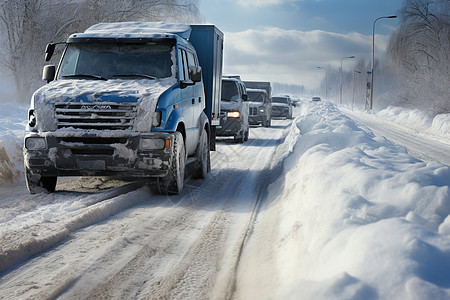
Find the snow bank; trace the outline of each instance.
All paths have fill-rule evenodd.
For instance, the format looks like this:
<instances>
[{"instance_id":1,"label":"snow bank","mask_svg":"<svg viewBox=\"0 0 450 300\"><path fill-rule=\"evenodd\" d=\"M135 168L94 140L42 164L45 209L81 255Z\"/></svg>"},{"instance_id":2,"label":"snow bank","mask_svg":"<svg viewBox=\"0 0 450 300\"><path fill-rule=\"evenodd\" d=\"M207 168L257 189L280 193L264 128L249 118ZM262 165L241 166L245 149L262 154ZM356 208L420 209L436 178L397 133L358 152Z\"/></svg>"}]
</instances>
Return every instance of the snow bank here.
<instances>
[{"instance_id":1,"label":"snow bank","mask_svg":"<svg viewBox=\"0 0 450 300\"><path fill-rule=\"evenodd\" d=\"M389 106L389 107L378 112L376 116L382 119L390 121L413 130L417 133L433 137L448 144L450 140L450 114L443 114L435 116L434 119L430 119L426 113L416 109L412 110L393 106Z\"/></svg>"},{"instance_id":2,"label":"snow bank","mask_svg":"<svg viewBox=\"0 0 450 300\"><path fill-rule=\"evenodd\" d=\"M27 109L21 107L17 104L0 103L0 186L11 184L19 180L23 180L23 156L22 152L24 132L27 119Z\"/></svg>"},{"instance_id":3,"label":"snow bank","mask_svg":"<svg viewBox=\"0 0 450 300\"><path fill-rule=\"evenodd\" d=\"M437 163L425 163L409 156L403 147L393 145L366 133L329 103L304 103L285 140L284 175L269 187L269 195L272 205L266 209L279 209L282 217L279 226L276 256L280 286L277 299L442 299L450 297L450 168ZM297 143L292 147L293 140L292 135L297 135Z\"/></svg>"}]
</instances>

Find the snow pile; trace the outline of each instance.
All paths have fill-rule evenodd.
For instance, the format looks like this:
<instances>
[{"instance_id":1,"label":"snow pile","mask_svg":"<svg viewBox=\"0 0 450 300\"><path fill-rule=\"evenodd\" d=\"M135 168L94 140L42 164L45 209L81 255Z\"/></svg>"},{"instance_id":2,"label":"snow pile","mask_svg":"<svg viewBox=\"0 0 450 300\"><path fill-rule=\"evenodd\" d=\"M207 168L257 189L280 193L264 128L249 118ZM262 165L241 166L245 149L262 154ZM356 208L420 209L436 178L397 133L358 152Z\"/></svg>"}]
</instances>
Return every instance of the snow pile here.
<instances>
[{"instance_id":1,"label":"snow pile","mask_svg":"<svg viewBox=\"0 0 450 300\"><path fill-rule=\"evenodd\" d=\"M11 184L19 180L23 180L23 156L22 152L24 132L27 119L27 109L19 107L19 105L15 104L2 103L0 106L0 186Z\"/></svg>"},{"instance_id":2,"label":"snow pile","mask_svg":"<svg viewBox=\"0 0 450 300\"><path fill-rule=\"evenodd\" d=\"M289 135L297 133L298 141L284 161L284 175L269 187L269 198L272 204L267 210L278 209L281 219L275 253L278 268L279 289L277 299L442 299L450 297L450 168L437 163L424 163L408 155L403 147L393 145L366 133L329 103L312 104L304 103L298 116L292 126L299 129L288 130ZM286 138L287 148L291 148L293 138Z\"/></svg>"},{"instance_id":3,"label":"snow pile","mask_svg":"<svg viewBox=\"0 0 450 300\"><path fill-rule=\"evenodd\" d=\"M389 106L389 107L378 112L376 116L382 119L401 125L414 131L419 134L424 134L441 140L444 142L448 143L450 138L450 114L441 114L434 117L434 119L430 119L426 113L416 109L412 110L393 106Z\"/></svg>"}]
</instances>

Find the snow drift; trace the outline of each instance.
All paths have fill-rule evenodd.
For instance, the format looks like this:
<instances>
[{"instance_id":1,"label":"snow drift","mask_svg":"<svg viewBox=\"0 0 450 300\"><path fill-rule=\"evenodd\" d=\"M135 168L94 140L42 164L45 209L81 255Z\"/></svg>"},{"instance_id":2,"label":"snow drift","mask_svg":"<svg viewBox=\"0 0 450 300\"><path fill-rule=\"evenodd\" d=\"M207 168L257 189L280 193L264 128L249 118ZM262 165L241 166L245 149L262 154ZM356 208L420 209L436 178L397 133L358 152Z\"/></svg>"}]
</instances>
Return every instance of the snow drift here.
<instances>
[{"instance_id":1,"label":"snow drift","mask_svg":"<svg viewBox=\"0 0 450 300\"><path fill-rule=\"evenodd\" d=\"M425 163L410 156L403 147L397 146L362 130L351 120L329 103L304 103L298 116L287 131L283 147L293 152L284 151L286 156L283 175L269 187L271 204L263 215L270 215L270 211L278 208L281 221L278 225L278 240L276 244L276 262L280 284L277 299L442 299L450 297L450 168L437 163Z\"/></svg>"},{"instance_id":2,"label":"snow drift","mask_svg":"<svg viewBox=\"0 0 450 300\"><path fill-rule=\"evenodd\" d=\"M14 183L23 178L23 157L22 150L24 131L27 120L27 111L25 108L21 108L18 104L0 104L0 186Z\"/></svg>"}]
</instances>

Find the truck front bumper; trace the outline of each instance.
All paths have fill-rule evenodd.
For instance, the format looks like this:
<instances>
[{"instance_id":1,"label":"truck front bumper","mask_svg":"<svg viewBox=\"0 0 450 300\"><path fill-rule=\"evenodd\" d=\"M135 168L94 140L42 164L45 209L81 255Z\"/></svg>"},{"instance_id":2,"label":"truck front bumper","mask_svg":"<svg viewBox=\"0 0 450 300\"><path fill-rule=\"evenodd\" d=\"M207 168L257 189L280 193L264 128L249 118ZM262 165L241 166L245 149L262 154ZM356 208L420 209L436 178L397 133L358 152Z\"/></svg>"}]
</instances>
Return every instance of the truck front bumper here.
<instances>
[{"instance_id":1,"label":"truck front bumper","mask_svg":"<svg viewBox=\"0 0 450 300\"><path fill-rule=\"evenodd\" d=\"M243 121L238 118L221 117L220 122L220 126L216 128L216 135L219 136L234 136L238 134L242 131L243 123Z\"/></svg>"},{"instance_id":2,"label":"truck front bumper","mask_svg":"<svg viewBox=\"0 0 450 300\"><path fill-rule=\"evenodd\" d=\"M61 133L54 132L42 134L30 133L25 137L24 158L25 165L32 173L44 176L110 176L133 177L157 177L166 176L173 157L174 134L154 132L148 133L132 133L118 135L116 131L109 132L99 134L94 133L69 132Z\"/></svg>"}]
</instances>

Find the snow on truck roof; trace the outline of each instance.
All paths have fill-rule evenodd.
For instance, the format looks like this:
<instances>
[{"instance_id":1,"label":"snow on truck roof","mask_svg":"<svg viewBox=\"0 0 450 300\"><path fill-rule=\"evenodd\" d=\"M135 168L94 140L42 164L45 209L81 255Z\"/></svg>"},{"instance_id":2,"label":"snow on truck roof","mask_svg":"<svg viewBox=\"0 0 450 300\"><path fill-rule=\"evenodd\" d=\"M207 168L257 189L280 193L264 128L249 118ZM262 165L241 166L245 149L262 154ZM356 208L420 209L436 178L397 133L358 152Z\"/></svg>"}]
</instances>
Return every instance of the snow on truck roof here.
<instances>
[{"instance_id":1,"label":"snow on truck roof","mask_svg":"<svg viewBox=\"0 0 450 300\"><path fill-rule=\"evenodd\" d=\"M92 26L85 30L85 32L80 34L75 34L79 37L104 37L129 38L152 37L161 37L162 35L173 34L177 35L185 39L189 38L191 32L191 28L189 25L179 24L171 24L163 22L117 22L115 23L100 23Z\"/></svg>"}]
</instances>

